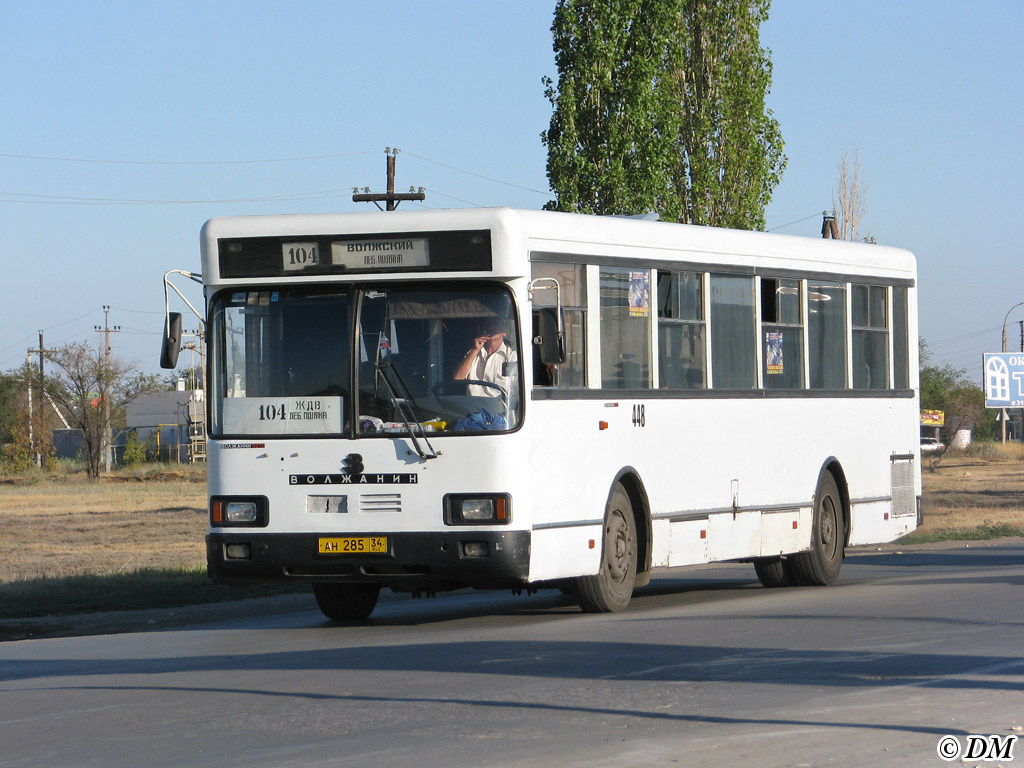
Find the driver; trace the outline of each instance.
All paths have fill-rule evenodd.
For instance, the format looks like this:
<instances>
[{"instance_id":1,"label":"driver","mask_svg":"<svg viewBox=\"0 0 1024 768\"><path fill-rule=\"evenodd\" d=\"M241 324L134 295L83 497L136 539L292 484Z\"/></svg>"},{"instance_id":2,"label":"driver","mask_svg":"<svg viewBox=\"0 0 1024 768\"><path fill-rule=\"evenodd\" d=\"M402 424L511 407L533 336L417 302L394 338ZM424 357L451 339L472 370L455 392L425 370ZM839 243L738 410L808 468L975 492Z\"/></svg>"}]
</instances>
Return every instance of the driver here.
<instances>
[{"instance_id":1,"label":"driver","mask_svg":"<svg viewBox=\"0 0 1024 768\"><path fill-rule=\"evenodd\" d=\"M474 339L474 343L456 370L454 376L454 380L463 380L489 382L499 386L504 394L508 397L515 365L506 366L506 363L517 363L517 352L507 343L508 329L504 320L498 317L492 317L484 320L481 325L481 334ZM471 383L467 385L468 395L498 397L498 392L494 388Z\"/></svg>"}]
</instances>

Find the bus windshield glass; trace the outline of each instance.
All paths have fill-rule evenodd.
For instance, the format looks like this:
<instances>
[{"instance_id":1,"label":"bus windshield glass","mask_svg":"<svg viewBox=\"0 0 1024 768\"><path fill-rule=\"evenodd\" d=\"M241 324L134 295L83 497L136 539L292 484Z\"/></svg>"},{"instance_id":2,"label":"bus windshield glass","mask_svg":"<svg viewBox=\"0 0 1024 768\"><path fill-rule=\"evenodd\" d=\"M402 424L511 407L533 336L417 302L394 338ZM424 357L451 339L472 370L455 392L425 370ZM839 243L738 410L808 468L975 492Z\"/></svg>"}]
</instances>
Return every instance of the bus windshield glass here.
<instances>
[{"instance_id":1,"label":"bus windshield glass","mask_svg":"<svg viewBox=\"0 0 1024 768\"><path fill-rule=\"evenodd\" d=\"M370 287L330 286L220 292L211 305L210 337L212 382L211 433L224 436L339 436L380 437L394 434L500 432L517 428L521 412L519 333L511 295L503 285L480 283L431 289L420 282L415 286L396 284Z\"/></svg>"},{"instance_id":2,"label":"bus windshield glass","mask_svg":"<svg viewBox=\"0 0 1024 768\"><path fill-rule=\"evenodd\" d=\"M517 327L510 293L501 285L480 284L463 288L428 289L417 287L393 287L364 291L360 314L358 395L359 433L365 435L407 430L395 400L408 399L414 421L424 425L427 432L507 431L518 426L521 381Z\"/></svg>"}]
</instances>

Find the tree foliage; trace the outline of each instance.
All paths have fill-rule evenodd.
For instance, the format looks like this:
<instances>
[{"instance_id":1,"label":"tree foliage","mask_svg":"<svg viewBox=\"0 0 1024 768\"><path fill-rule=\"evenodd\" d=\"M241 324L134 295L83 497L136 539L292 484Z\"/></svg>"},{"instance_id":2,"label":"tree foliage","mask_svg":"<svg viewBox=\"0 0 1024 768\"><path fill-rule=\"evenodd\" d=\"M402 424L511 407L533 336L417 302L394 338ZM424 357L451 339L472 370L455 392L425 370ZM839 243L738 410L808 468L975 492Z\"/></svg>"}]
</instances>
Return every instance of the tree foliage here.
<instances>
[{"instance_id":1,"label":"tree foliage","mask_svg":"<svg viewBox=\"0 0 1024 768\"><path fill-rule=\"evenodd\" d=\"M13 373L0 373L0 446L13 442L21 420L20 398L24 388L23 377Z\"/></svg>"},{"instance_id":2,"label":"tree foliage","mask_svg":"<svg viewBox=\"0 0 1024 768\"><path fill-rule=\"evenodd\" d=\"M0 469L9 472L19 472L30 468L32 459L29 435L29 421L27 409L22 407L23 393L25 389L24 376L12 372L0 374Z\"/></svg>"},{"instance_id":3,"label":"tree foliage","mask_svg":"<svg viewBox=\"0 0 1024 768\"><path fill-rule=\"evenodd\" d=\"M972 429L975 440L983 441L993 439L996 422L996 410L985 408L984 390L969 378L966 370L957 368L948 363L935 364L923 338L920 343L920 380L921 408L925 410L942 410L945 414L945 423L941 430L943 442L949 445L959 429Z\"/></svg>"},{"instance_id":4,"label":"tree foliage","mask_svg":"<svg viewBox=\"0 0 1024 768\"><path fill-rule=\"evenodd\" d=\"M47 384L48 391L53 400L60 405L69 416L69 421L83 431L87 475L92 478L99 477L104 458L103 453L112 424L122 416L125 406L143 392L157 387L156 377L136 372L127 364L115 358L108 358L101 349L83 342L78 342L62 346L47 353L47 361L54 364L58 370Z\"/></svg>"},{"instance_id":5,"label":"tree foliage","mask_svg":"<svg viewBox=\"0 0 1024 768\"><path fill-rule=\"evenodd\" d=\"M545 80L546 94L554 108L549 128L541 136L548 149L548 178L557 198L546 206L551 209L602 214L632 214L657 211L663 220L753 229L764 227L763 211L785 165L780 128L764 103L772 81L769 54L759 43L759 25L768 17L769 0L558 0L552 30L559 81Z\"/></svg>"},{"instance_id":6,"label":"tree foliage","mask_svg":"<svg viewBox=\"0 0 1024 768\"><path fill-rule=\"evenodd\" d=\"M52 441L52 426L54 418L51 404L45 402L39 387L38 374L26 363L19 369L0 374L0 469L6 472L21 472L33 467L38 456L44 467L53 461L55 452ZM29 390L30 386L34 397L33 408L29 408Z\"/></svg>"}]
</instances>

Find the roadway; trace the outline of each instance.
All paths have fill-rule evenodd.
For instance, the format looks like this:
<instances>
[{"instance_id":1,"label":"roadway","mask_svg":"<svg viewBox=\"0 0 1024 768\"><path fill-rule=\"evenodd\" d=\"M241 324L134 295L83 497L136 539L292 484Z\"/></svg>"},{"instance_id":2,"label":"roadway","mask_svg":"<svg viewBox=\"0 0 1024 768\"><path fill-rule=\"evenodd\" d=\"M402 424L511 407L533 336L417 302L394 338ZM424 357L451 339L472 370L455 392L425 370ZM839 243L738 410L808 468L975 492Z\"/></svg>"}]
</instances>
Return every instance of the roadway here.
<instances>
[{"instance_id":1,"label":"roadway","mask_svg":"<svg viewBox=\"0 0 1024 768\"><path fill-rule=\"evenodd\" d=\"M343 626L324 621L310 598L298 597L284 611L125 634L26 640L0 644L0 766L501 766L822 766L943 766L935 750L941 736L977 734L1024 737L1024 540L907 549L860 550L847 557L839 583L829 588L762 589L749 565L727 564L661 573L618 615L584 615L559 592L517 597L502 593L460 592L430 600L384 600L366 624Z\"/></svg>"}]
</instances>

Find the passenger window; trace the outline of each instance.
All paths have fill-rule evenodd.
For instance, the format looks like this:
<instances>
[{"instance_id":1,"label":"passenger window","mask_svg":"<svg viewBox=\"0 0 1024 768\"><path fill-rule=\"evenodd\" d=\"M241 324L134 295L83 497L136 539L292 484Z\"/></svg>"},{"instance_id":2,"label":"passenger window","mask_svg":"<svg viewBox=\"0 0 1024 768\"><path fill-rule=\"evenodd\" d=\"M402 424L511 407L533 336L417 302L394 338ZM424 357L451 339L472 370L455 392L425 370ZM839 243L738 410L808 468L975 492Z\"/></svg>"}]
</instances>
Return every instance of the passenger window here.
<instances>
[{"instance_id":1,"label":"passenger window","mask_svg":"<svg viewBox=\"0 0 1024 768\"><path fill-rule=\"evenodd\" d=\"M761 278L761 308L763 343L762 356L762 368L763 386L767 389L802 389L804 385L803 342L801 280L792 279L770 278Z\"/></svg>"},{"instance_id":2,"label":"passenger window","mask_svg":"<svg viewBox=\"0 0 1024 768\"><path fill-rule=\"evenodd\" d=\"M808 316L809 376L811 389L847 389L847 289L845 283L832 282L817 280L808 282Z\"/></svg>"},{"instance_id":3,"label":"passenger window","mask_svg":"<svg viewBox=\"0 0 1024 768\"><path fill-rule=\"evenodd\" d=\"M893 323L892 327L894 356L893 363L894 387L898 389L909 389L909 333L908 310L908 289L904 287L892 287L893 313Z\"/></svg>"},{"instance_id":4,"label":"passenger window","mask_svg":"<svg viewBox=\"0 0 1024 768\"><path fill-rule=\"evenodd\" d=\"M586 386L586 366L585 351L586 347L585 324L586 309L585 270L584 265L565 263L532 262L532 279L543 277L556 279L559 283L564 319L567 355L565 363L558 365L542 365L535 345L534 347L534 386L566 388ZM554 306L555 300L553 291L541 290L534 293L535 306ZM537 332L535 319L534 337Z\"/></svg>"},{"instance_id":5,"label":"passenger window","mask_svg":"<svg viewBox=\"0 0 1024 768\"><path fill-rule=\"evenodd\" d=\"M888 389L888 338L886 304L886 288L882 286L854 285L852 289L853 295L853 381L855 389Z\"/></svg>"},{"instance_id":6,"label":"passenger window","mask_svg":"<svg viewBox=\"0 0 1024 768\"><path fill-rule=\"evenodd\" d=\"M651 312L650 269L603 267L600 271L600 315L602 387L612 389L646 389L651 387Z\"/></svg>"},{"instance_id":7,"label":"passenger window","mask_svg":"<svg viewBox=\"0 0 1024 768\"><path fill-rule=\"evenodd\" d=\"M754 305L754 281L752 277L712 275L710 286L710 313L712 361L712 387L716 389L754 389L756 385L756 335Z\"/></svg>"},{"instance_id":8,"label":"passenger window","mask_svg":"<svg viewBox=\"0 0 1024 768\"><path fill-rule=\"evenodd\" d=\"M704 320L703 283L701 272L659 272L657 278L658 304L659 387L665 389L702 389L706 387L706 328Z\"/></svg>"}]
</instances>

